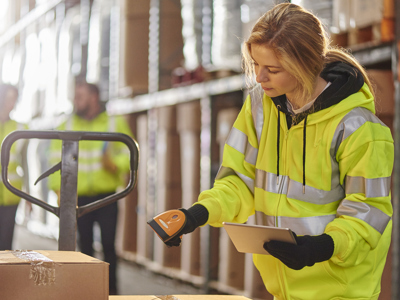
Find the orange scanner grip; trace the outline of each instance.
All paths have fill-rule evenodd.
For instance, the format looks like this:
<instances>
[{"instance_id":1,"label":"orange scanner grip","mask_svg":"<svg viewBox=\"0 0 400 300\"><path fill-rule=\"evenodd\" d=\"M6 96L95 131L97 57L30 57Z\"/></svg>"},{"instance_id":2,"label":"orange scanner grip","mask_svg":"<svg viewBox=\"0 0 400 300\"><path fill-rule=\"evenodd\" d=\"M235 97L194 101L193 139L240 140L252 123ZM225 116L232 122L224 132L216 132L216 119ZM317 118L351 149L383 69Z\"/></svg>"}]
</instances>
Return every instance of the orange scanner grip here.
<instances>
[{"instance_id":1,"label":"orange scanner grip","mask_svg":"<svg viewBox=\"0 0 400 300\"><path fill-rule=\"evenodd\" d=\"M179 210L169 210L158 215L153 218L153 221L159 226L155 226L154 222L149 223L149 224L162 240L165 242L176 236L179 232L186 224L186 217L184 213Z\"/></svg>"}]
</instances>

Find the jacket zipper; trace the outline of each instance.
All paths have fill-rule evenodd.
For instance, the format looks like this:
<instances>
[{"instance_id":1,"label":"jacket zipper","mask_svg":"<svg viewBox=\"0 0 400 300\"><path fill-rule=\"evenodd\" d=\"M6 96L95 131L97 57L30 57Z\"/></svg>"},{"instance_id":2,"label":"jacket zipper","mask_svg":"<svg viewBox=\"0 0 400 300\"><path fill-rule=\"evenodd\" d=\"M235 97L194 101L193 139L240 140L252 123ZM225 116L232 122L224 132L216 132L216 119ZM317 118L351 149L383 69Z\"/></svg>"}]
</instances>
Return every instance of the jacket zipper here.
<instances>
[{"instance_id":1,"label":"jacket zipper","mask_svg":"<svg viewBox=\"0 0 400 300\"><path fill-rule=\"evenodd\" d=\"M283 163L282 164L282 169L286 171L287 143L288 137L290 129L287 128L286 124L285 122L284 128L285 132L285 136L283 140L283 145L281 153L283 154L284 152L284 155L280 155L280 158ZM286 175L284 178L284 175L280 175L278 191L279 195L279 201L277 207L275 218L275 226L278 227L278 214L283 189L285 185L287 179Z\"/></svg>"},{"instance_id":2,"label":"jacket zipper","mask_svg":"<svg viewBox=\"0 0 400 300\"><path fill-rule=\"evenodd\" d=\"M283 141L282 149L281 153L285 155L280 155L282 163L282 169L286 171L287 152L287 143L290 130L291 129L287 128L285 121L284 123L285 135ZM277 228L278 226L278 219L280 203L283 196L282 192L287 179L287 177L282 175L281 174L282 178L283 179L279 180L279 185L278 192L280 196L279 195L279 200L275 217L275 224ZM282 294L284 299L287 299L286 282L284 274L284 269L282 265L279 265L279 276L280 284L282 288ZM287 174L286 172L284 173Z\"/></svg>"}]
</instances>

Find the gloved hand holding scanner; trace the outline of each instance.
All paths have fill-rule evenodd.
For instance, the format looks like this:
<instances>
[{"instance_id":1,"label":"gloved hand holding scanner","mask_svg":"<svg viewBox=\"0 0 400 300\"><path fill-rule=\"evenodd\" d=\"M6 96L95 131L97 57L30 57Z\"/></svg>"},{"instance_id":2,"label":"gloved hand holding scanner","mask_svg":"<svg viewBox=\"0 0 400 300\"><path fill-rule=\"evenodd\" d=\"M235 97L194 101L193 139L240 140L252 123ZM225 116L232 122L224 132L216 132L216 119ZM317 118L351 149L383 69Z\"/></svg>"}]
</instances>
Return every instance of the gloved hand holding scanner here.
<instances>
[{"instance_id":1,"label":"gloved hand holding scanner","mask_svg":"<svg viewBox=\"0 0 400 300\"><path fill-rule=\"evenodd\" d=\"M206 223L208 218L208 211L204 206L200 205L195 205L190 208L186 210L186 209L181 208L177 210L169 210L160 214L156 216L152 219L147 222L164 243L169 247L175 246L179 246L181 242L182 235L193 232L196 228Z\"/></svg>"}]
</instances>

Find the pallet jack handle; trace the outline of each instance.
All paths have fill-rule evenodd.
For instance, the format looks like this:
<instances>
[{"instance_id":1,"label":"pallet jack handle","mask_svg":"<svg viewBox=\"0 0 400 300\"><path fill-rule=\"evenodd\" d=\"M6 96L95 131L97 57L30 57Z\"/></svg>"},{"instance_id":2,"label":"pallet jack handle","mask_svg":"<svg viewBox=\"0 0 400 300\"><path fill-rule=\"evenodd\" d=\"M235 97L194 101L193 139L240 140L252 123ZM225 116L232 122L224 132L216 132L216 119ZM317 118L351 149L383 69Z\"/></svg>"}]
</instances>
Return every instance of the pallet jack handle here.
<instances>
[{"instance_id":1,"label":"pallet jack handle","mask_svg":"<svg viewBox=\"0 0 400 300\"><path fill-rule=\"evenodd\" d=\"M6 188L16 195L28 201L37 205L59 217L60 221L59 250L70 251L75 251L76 243L77 218L78 218L90 212L110 204L128 195L135 188L137 181L137 175L139 156L139 148L137 142L127 135L121 133L99 132L73 131L43 131L17 130L8 134L3 141L1 147L1 154L2 180ZM18 139L42 139L51 140L53 139L62 140L62 159L59 166L61 171L60 207L55 207L20 190L11 185L8 179L8 169L11 147ZM84 140L89 141L122 142L127 146L130 152L130 177L128 185L121 191L104 198L83 206L77 207L77 182L79 147L79 142Z\"/></svg>"}]
</instances>

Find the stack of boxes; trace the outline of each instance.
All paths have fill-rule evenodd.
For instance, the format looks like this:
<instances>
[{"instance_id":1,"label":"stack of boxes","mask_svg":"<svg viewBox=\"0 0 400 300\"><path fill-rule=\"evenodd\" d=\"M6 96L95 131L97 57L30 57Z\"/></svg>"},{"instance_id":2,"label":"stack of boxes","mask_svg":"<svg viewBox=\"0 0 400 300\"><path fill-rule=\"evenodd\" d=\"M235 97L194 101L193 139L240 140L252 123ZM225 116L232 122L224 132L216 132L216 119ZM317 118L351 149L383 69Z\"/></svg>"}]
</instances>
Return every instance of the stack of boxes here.
<instances>
[{"instance_id":1,"label":"stack of boxes","mask_svg":"<svg viewBox=\"0 0 400 300\"><path fill-rule=\"evenodd\" d=\"M148 59L149 19L150 1L146 0L137 0L135 1L125 0L121 2L121 23L120 68L120 87L119 85L120 93L128 96L132 96L148 93Z\"/></svg>"},{"instance_id":2,"label":"stack of boxes","mask_svg":"<svg viewBox=\"0 0 400 300\"><path fill-rule=\"evenodd\" d=\"M200 190L200 151L201 115L200 101L194 101L177 105L177 128L180 139L181 167L182 181L181 179L182 199L182 207L188 209L197 201ZM200 230L198 229L192 233L184 236L181 248L181 270L184 277L196 276L200 276L200 269L201 265L200 256Z\"/></svg>"},{"instance_id":3,"label":"stack of boxes","mask_svg":"<svg viewBox=\"0 0 400 300\"><path fill-rule=\"evenodd\" d=\"M338 45L344 47L353 47L357 45L368 43L375 43L388 42L394 40L394 0L333 0L332 11L332 25L330 29L332 35L333 45Z\"/></svg>"},{"instance_id":4,"label":"stack of boxes","mask_svg":"<svg viewBox=\"0 0 400 300\"><path fill-rule=\"evenodd\" d=\"M181 162L180 139L177 127L177 110L176 106L165 106L157 109L157 119L158 123L157 136L157 187L155 215L168 210L182 207L182 194L181 183L182 179L181 172ZM155 236L154 247L154 259L157 264L162 267L180 269L180 257L181 247L176 247L168 248L159 238Z\"/></svg>"},{"instance_id":5,"label":"stack of boxes","mask_svg":"<svg viewBox=\"0 0 400 300\"><path fill-rule=\"evenodd\" d=\"M225 290L233 287L242 291L244 287L244 265L245 255L237 251L225 230L220 230L219 245L219 282ZM220 149L220 163L222 163L223 150L224 146L234 122L239 112L239 108L234 107L223 109L218 113L217 122L217 134L216 139Z\"/></svg>"}]
</instances>

